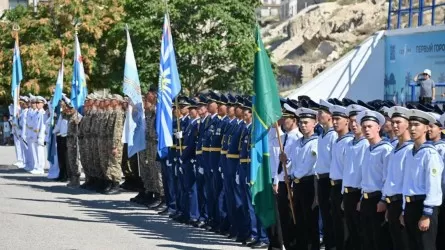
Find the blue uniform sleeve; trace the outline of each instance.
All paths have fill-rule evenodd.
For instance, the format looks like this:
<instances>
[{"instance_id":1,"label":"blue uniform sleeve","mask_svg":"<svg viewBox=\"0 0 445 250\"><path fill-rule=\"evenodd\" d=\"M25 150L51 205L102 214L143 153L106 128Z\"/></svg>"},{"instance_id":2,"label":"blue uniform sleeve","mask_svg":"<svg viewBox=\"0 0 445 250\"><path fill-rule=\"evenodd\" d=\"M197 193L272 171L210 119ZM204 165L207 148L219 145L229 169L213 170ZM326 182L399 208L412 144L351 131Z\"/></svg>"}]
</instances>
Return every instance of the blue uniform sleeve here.
<instances>
[{"instance_id":1,"label":"blue uniform sleeve","mask_svg":"<svg viewBox=\"0 0 445 250\"><path fill-rule=\"evenodd\" d=\"M425 184L426 198L424 201L424 205L423 214L427 216L431 216L433 212L433 207L438 206L442 203L442 194L441 183L443 168L443 162L438 152L434 150L430 150L425 158Z\"/></svg>"}]
</instances>

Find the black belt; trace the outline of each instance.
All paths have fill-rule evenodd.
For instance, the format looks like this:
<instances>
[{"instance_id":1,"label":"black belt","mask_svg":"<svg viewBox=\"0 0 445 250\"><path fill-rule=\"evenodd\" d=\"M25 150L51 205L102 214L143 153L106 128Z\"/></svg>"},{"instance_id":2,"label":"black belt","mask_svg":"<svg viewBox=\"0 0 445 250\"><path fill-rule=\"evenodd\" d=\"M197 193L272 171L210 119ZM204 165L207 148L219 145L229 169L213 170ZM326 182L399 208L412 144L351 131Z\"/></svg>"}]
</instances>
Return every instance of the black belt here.
<instances>
[{"instance_id":1,"label":"black belt","mask_svg":"<svg viewBox=\"0 0 445 250\"><path fill-rule=\"evenodd\" d=\"M323 174L317 174L315 175L317 179L323 179L329 177L329 173L325 173Z\"/></svg>"},{"instance_id":2,"label":"black belt","mask_svg":"<svg viewBox=\"0 0 445 250\"><path fill-rule=\"evenodd\" d=\"M426 195L413 195L411 196L405 196L405 199L407 203L411 203L417 201L422 201L426 199Z\"/></svg>"},{"instance_id":3,"label":"black belt","mask_svg":"<svg viewBox=\"0 0 445 250\"><path fill-rule=\"evenodd\" d=\"M335 186L341 184L342 184L342 180L341 179L339 180L331 180L333 179L330 180L331 186Z\"/></svg>"},{"instance_id":4,"label":"black belt","mask_svg":"<svg viewBox=\"0 0 445 250\"><path fill-rule=\"evenodd\" d=\"M348 193L359 192L362 190L359 188L349 187L345 187L344 189L344 193Z\"/></svg>"},{"instance_id":5,"label":"black belt","mask_svg":"<svg viewBox=\"0 0 445 250\"><path fill-rule=\"evenodd\" d=\"M364 199L369 199L375 197L380 196L382 195L381 191L376 191L374 192L364 192L363 195Z\"/></svg>"},{"instance_id":6,"label":"black belt","mask_svg":"<svg viewBox=\"0 0 445 250\"><path fill-rule=\"evenodd\" d=\"M299 179L297 178L293 179L293 182L296 184L298 184L302 182L309 181L314 179L314 175L309 175L311 176L306 176Z\"/></svg>"},{"instance_id":7,"label":"black belt","mask_svg":"<svg viewBox=\"0 0 445 250\"><path fill-rule=\"evenodd\" d=\"M397 195L390 196L386 196L385 201L389 204L396 201L403 200L403 195L401 194L395 194Z\"/></svg>"}]
</instances>

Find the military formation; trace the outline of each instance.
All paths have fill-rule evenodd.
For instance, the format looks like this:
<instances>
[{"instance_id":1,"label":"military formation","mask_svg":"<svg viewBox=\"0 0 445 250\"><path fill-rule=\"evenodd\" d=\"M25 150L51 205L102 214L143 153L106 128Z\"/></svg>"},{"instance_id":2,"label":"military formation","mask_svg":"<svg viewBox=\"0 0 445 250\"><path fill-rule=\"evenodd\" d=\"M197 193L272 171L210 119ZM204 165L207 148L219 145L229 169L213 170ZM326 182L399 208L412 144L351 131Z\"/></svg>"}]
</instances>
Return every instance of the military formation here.
<instances>
[{"instance_id":1,"label":"military formation","mask_svg":"<svg viewBox=\"0 0 445 250\"><path fill-rule=\"evenodd\" d=\"M441 108L429 104L403 107L389 101L374 100L370 102L354 101L346 98L315 101L306 96L300 96L297 100L281 99L283 117L268 133L272 189L276 197L277 224L264 229L252 205L250 173L250 155L252 127L252 97L210 92L193 98L181 96L175 100L173 110L173 144L167 158L161 159L157 156L156 111L156 90L150 90L144 97L146 132L146 149L129 158L127 154L127 145L122 141L125 120L131 103L121 96L91 94L87 97L82 115L75 110L68 98L63 97L60 106L61 113L45 111L46 99L38 96L21 97L19 114L12 124L18 161L16 165L34 174L42 174L46 162L45 143L48 151L52 149L52 134L56 139L56 161L50 161L49 178L69 182L68 186L82 188L106 194L117 194L122 188L139 192L131 201L155 210L175 221L220 234L251 248L288 249L349 249L356 250L409 249L445 249L445 216L443 206L445 143L442 139L442 129L445 125L445 116ZM85 182L80 184L81 171L85 174Z\"/></svg>"}]
</instances>

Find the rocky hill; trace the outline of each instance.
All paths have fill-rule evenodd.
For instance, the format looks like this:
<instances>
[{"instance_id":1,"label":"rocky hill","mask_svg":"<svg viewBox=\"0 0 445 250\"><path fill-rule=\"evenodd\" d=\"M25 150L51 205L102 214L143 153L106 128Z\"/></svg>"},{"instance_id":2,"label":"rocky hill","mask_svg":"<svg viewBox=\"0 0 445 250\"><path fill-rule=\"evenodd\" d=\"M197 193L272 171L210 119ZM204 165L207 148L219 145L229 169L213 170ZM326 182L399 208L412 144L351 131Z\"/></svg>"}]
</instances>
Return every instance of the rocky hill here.
<instances>
[{"instance_id":1,"label":"rocky hill","mask_svg":"<svg viewBox=\"0 0 445 250\"><path fill-rule=\"evenodd\" d=\"M373 1L362 2L353 0L339 0L335 2L329 2L311 6L303 10L296 16L283 22L274 24L263 28L263 40L272 53L272 59L280 68L279 80L282 86L287 86L304 83L314 77L373 33L387 28L388 3L384 1L377 2ZM435 15L436 23L443 22L445 15L445 9L437 9ZM424 23L428 25L431 21L431 15L427 13L424 16ZM407 17L403 17L402 26L406 26ZM417 14L412 20L417 21ZM394 23L396 17L393 17Z\"/></svg>"}]
</instances>

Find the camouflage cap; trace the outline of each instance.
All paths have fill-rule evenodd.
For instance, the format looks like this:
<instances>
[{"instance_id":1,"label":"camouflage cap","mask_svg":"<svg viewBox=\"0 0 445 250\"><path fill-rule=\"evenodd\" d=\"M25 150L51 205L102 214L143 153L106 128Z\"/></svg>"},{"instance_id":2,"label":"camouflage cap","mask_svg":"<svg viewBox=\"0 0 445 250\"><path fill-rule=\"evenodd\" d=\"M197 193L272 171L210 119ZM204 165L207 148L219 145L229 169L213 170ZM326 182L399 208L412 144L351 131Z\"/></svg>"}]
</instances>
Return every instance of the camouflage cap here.
<instances>
[{"instance_id":1,"label":"camouflage cap","mask_svg":"<svg viewBox=\"0 0 445 250\"><path fill-rule=\"evenodd\" d=\"M122 96L118 94L113 94L112 96L114 100L116 100L120 102L123 102L124 100Z\"/></svg>"}]
</instances>

